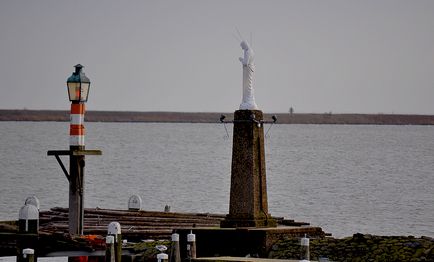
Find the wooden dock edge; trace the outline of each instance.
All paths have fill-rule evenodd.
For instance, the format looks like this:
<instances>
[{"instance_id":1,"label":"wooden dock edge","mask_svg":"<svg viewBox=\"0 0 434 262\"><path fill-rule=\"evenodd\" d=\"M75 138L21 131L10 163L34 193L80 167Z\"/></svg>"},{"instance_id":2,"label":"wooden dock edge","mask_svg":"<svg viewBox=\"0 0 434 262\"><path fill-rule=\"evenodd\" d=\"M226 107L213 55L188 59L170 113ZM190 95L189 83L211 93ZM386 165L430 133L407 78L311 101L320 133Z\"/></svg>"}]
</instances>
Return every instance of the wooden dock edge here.
<instances>
[{"instance_id":1,"label":"wooden dock edge","mask_svg":"<svg viewBox=\"0 0 434 262\"><path fill-rule=\"evenodd\" d=\"M274 259L259 258L249 257L230 257L226 256L224 257L208 257L192 259L193 262L298 262L301 260L294 260ZM310 260L310 261L314 262L311 260Z\"/></svg>"}]
</instances>

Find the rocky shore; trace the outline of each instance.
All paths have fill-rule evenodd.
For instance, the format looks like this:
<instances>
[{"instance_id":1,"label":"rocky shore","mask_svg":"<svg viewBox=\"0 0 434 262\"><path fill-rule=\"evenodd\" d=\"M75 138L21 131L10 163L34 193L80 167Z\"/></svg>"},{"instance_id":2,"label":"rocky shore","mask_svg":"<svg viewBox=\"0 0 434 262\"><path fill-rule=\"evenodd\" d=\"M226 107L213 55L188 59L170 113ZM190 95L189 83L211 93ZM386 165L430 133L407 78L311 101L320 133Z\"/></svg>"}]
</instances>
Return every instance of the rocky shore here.
<instances>
[{"instance_id":1,"label":"rocky shore","mask_svg":"<svg viewBox=\"0 0 434 262\"><path fill-rule=\"evenodd\" d=\"M350 237L340 238L335 238L328 236L309 239L310 261L434 261L434 238L424 236L420 237L410 236L382 236L357 233ZM44 253L43 249L64 250L66 246L76 250L92 250L96 247L89 247L88 238L77 238L71 239L68 234L59 229L59 222L50 222L49 226L55 228L56 233L50 235L44 228L40 229L39 236L39 252ZM158 252L155 246L163 244L170 248L171 244L169 241L172 230L168 230L164 236L160 234L151 236L161 240L151 241L134 241L131 234L125 229L124 239L129 239L128 243L124 248L135 254L135 258L130 261L154 261ZM296 260L300 259L301 253L300 238L288 235L278 239L274 239L264 257L275 259ZM4 222L0 226L0 256L15 255L16 247L11 238L7 233L17 232L17 222ZM262 249L261 245L250 247L251 253L243 253L243 256L258 257L258 249ZM105 226L96 240L103 243L100 248L104 248L104 237L106 233L106 223L102 222ZM205 240L198 235L197 240L199 254L208 248L200 245ZM149 232L142 229L140 235L136 240L149 239ZM52 215L51 220L58 221L64 217L59 215ZM87 232L87 236L98 236L90 233L96 233L95 230ZM130 224L123 221L124 228L131 228ZM229 253L224 256L239 256L241 254ZM152 222L156 224L161 223L161 218ZM44 215L41 221L48 220ZM216 217L217 222L223 217ZM179 223L172 224L180 227ZM93 221L88 218L87 223ZM159 215L165 215L161 211ZM140 222L135 220L135 224Z\"/></svg>"},{"instance_id":2,"label":"rocky shore","mask_svg":"<svg viewBox=\"0 0 434 262\"><path fill-rule=\"evenodd\" d=\"M330 237L317 239L310 239L310 261L358 261L363 262L367 261L384 262L425 261L434 261L434 239L429 237L397 236L383 236L356 234L352 236L340 239ZM299 260L301 255L300 248L300 239L296 238L290 238L279 241L275 244L269 254L268 258L290 260ZM154 246L163 244L170 247L170 242L166 241L157 241L144 243L129 244L129 248L139 254L136 261L154 261L158 252ZM170 249L166 252L171 253Z\"/></svg>"},{"instance_id":3,"label":"rocky shore","mask_svg":"<svg viewBox=\"0 0 434 262\"><path fill-rule=\"evenodd\" d=\"M321 258L327 258L331 261L434 261L434 238L429 237L399 236L384 236L366 235L358 233L350 237L339 239L329 237L325 238L310 240L310 260L318 260ZM282 259L298 259L300 256L300 240L294 238L281 240L275 244L269 254L269 258Z\"/></svg>"},{"instance_id":4,"label":"rocky shore","mask_svg":"<svg viewBox=\"0 0 434 262\"><path fill-rule=\"evenodd\" d=\"M353 124L376 125L434 125L434 115L414 115L392 114L336 114L328 113L318 114L296 113L292 114L286 113L279 113L275 114L269 113L264 115L264 120L271 121L271 115L277 116L277 123L286 124ZM85 121L90 122L167 122L190 123L218 123L221 115L224 114L229 121L233 119L233 113L225 113L211 112L203 113L199 112L195 113L191 112L134 112L112 111L87 111L85 117ZM69 121L69 111L43 110L0 110L0 121Z\"/></svg>"}]
</instances>

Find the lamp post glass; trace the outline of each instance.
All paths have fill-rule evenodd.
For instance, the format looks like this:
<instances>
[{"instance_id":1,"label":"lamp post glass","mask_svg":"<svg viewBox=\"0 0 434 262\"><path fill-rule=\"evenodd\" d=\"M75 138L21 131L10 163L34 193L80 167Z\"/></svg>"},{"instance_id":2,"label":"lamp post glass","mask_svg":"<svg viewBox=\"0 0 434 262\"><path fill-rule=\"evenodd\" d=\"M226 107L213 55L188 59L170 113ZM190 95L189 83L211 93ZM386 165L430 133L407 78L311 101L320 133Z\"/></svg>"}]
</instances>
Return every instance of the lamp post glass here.
<instances>
[{"instance_id":1,"label":"lamp post glass","mask_svg":"<svg viewBox=\"0 0 434 262\"><path fill-rule=\"evenodd\" d=\"M90 88L90 82L89 78L85 76L84 72L82 70L83 66L79 64L75 66L75 71L67 80L67 84L69 99L72 102L85 102L87 101Z\"/></svg>"}]
</instances>

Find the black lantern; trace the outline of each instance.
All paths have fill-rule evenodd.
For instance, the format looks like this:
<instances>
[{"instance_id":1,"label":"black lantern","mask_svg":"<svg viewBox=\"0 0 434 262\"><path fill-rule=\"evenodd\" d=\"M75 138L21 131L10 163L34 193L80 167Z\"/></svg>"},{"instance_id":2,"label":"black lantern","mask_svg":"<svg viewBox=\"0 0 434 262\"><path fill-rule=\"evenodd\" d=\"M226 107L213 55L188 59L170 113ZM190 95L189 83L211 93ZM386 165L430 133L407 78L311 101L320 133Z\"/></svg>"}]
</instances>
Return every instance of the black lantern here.
<instances>
[{"instance_id":1,"label":"black lantern","mask_svg":"<svg viewBox=\"0 0 434 262\"><path fill-rule=\"evenodd\" d=\"M84 71L83 73L81 69L85 67L80 64L76 64L78 65L75 65L75 71L67 80L67 84L69 99L72 102L87 102L90 86L90 82L89 78L85 76Z\"/></svg>"}]
</instances>

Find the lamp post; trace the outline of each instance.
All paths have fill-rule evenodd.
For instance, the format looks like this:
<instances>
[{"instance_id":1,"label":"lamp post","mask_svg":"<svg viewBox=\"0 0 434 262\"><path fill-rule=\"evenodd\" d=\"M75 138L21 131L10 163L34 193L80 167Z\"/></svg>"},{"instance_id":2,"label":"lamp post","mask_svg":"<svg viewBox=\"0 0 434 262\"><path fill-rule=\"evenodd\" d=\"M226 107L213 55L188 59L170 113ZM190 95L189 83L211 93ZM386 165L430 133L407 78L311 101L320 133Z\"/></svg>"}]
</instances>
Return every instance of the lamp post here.
<instances>
[{"instance_id":1,"label":"lamp post","mask_svg":"<svg viewBox=\"0 0 434 262\"><path fill-rule=\"evenodd\" d=\"M84 120L85 106L85 102L87 102L90 86L90 80L85 75L82 70L83 66L79 64L75 66L75 72L67 79L67 84L69 99L71 101L70 120L70 151L74 151L85 150L85 145L84 141L85 135ZM83 205L84 197L84 177L85 155L70 155L70 172L69 195L69 232L72 234L77 234L82 235L83 231L84 209Z\"/></svg>"},{"instance_id":2,"label":"lamp post","mask_svg":"<svg viewBox=\"0 0 434 262\"><path fill-rule=\"evenodd\" d=\"M84 141L85 135L84 121L85 105L87 101L90 88L90 82L89 78L85 76L82 65L77 64L73 73L67 80L67 87L69 98L71 102L70 121L70 137L69 142L70 146L70 150L66 150L48 151L48 155L54 155L56 158L69 182L69 234L83 235L83 231L84 209L83 205L84 201L84 177L85 155L101 155L101 150L85 150L85 145ZM70 160L69 175L59 156L68 155Z\"/></svg>"}]
</instances>

